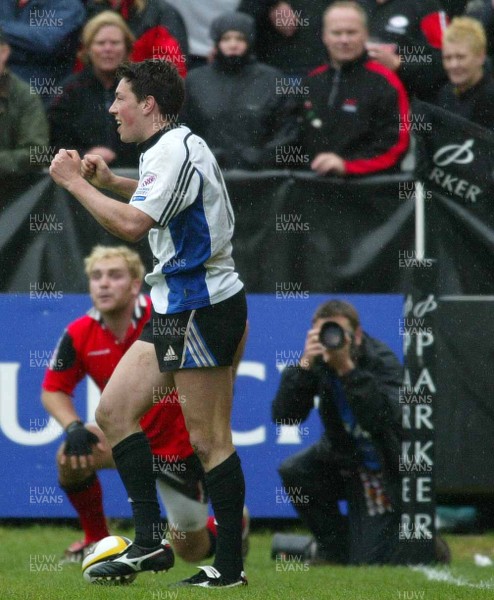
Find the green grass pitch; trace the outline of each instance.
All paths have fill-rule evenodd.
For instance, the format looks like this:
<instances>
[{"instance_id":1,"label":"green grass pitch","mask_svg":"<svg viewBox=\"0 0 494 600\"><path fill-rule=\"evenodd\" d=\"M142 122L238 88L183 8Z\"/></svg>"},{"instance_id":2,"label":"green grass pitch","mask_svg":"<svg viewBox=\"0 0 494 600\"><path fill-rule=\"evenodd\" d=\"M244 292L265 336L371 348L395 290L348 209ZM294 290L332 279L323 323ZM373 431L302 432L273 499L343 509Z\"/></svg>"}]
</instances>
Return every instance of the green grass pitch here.
<instances>
[{"instance_id":1,"label":"green grass pitch","mask_svg":"<svg viewBox=\"0 0 494 600\"><path fill-rule=\"evenodd\" d=\"M130 586L108 587L84 583L79 565L59 565L58 560L63 549L78 537L71 528L36 525L25 527L0 527L0 600L104 600L109 599L128 600L184 600L209 597L262 600L467 600L494 598L494 567L477 567L473 562L474 553L494 556L494 533L477 536L447 536L453 555L453 562L450 567L418 570L404 567L317 567L293 563L278 563L270 559L271 533L265 532L251 534L251 550L245 566L250 586L228 590L172 589L168 584L193 574L196 568L177 559L176 567L166 574L143 573ZM131 531L119 531L124 535L132 536Z\"/></svg>"}]
</instances>

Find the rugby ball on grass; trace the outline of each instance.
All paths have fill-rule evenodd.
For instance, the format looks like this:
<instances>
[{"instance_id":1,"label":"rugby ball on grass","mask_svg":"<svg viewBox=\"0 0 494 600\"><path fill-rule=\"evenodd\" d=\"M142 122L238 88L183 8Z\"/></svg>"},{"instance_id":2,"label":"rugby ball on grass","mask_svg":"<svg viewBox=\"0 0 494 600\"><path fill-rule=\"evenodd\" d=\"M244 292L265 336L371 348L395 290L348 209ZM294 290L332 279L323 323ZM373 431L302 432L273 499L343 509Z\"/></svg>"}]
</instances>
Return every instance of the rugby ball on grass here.
<instances>
[{"instance_id":1,"label":"rugby ball on grass","mask_svg":"<svg viewBox=\"0 0 494 600\"><path fill-rule=\"evenodd\" d=\"M137 572L124 577L117 580L113 580L106 582L103 580L96 580L91 577L91 572L94 567L100 563L106 561L115 557L121 553L132 543L131 540L123 536L114 535L106 537L96 543L94 547L84 559L82 565L82 571L84 580L90 583L107 583L110 585L115 585L128 584L134 581L137 576Z\"/></svg>"}]
</instances>

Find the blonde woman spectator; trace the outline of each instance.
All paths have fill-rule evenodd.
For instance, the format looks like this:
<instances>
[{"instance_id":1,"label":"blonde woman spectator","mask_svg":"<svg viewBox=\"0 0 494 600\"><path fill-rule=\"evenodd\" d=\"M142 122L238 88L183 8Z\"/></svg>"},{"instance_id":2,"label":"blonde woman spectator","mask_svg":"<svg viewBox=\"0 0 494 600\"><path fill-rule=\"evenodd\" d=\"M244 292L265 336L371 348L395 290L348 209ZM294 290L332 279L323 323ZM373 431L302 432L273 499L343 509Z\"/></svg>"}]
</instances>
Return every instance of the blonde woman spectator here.
<instances>
[{"instance_id":1,"label":"blonde woman spectator","mask_svg":"<svg viewBox=\"0 0 494 600\"><path fill-rule=\"evenodd\" d=\"M445 31L442 48L442 57L444 68L448 76L449 82L440 90L436 103L443 108L459 115L482 126L490 129L494 129L494 81L490 73L486 73L484 67L487 45L486 36L482 23L470 17L456 17Z\"/></svg>"},{"instance_id":2,"label":"blonde woman spectator","mask_svg":"<svg viewBox=\"0 0 494 600\"><path fill-rule=\"evenodd\" d=\"M88 0L86 7L89 19L102 11L110 9L121 15L134 35L135 39L134 49L130 58L136 63L146 59L154 59L163 58L169 60L175 64L181 76L185 77L187 69L186 60L188 49L187 33L183 19L179 11L164 0Z\"/></svg>"},{"instance_id":3,"label":"blonde woman spectator","mask_svg":"<svg viewBox=\"0 0 494 600\"><path fill-rule=\"evenodd\" d=\"M137 158L135 146L122 143L117 133L115 119L107 112L113 102L117 81L115 75L117 67L128 58L132 50L134 38L129 28L121 16L112 11L104 11L87 22L82 33L82 48L80 56L86 68L65 80L62 93L53 100L48 113L51 131L51 144L57 148L72 148L82 153L99 154L106 162L115 166L135 166Z\"/></svg>"}]
</instances>

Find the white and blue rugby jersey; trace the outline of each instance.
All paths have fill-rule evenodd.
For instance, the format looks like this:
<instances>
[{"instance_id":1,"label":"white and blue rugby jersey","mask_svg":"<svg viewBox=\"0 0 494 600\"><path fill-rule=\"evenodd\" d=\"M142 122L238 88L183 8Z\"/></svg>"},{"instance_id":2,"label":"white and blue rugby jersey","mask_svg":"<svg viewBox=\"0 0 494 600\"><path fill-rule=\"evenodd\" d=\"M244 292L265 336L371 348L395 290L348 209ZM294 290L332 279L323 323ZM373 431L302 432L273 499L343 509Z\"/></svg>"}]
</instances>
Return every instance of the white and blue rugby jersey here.
<instances>
[{"instance_id":1,"label":"white and blue rugby jersey","mask_svg":"<svg viewBox=\"0 0 494 600\"><path fill-rule=\"evenodd\" d=\"M180 126L159 132L140 145L139 184L129 203L152 217L157 224L149 231L149 243L156 261L153 272L147 274L145 280L151 287L151 298L156 311L163 314L174 313L215 304L231 297L244 286L235 271L232 256L231 238L233 234L234 216L224 181L216 160L205 142L186 127Z\"/></svg>"}]
</instances>

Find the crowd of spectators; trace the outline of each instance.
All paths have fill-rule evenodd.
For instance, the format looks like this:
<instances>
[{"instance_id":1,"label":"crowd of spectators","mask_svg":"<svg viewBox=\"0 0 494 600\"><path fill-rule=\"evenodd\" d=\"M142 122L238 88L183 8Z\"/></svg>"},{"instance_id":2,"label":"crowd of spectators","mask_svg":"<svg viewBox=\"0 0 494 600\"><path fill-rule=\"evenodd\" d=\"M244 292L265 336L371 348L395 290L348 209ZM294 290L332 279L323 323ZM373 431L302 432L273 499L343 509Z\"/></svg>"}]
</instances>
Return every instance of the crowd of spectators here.
<instances>
[{"instance_id":1,"label":"crowd of spectators","mask_svg":"<svg viewBox=\"0 0 494 600\"><path fill-rule=\"evenodd\" d=\"M0 7L2 61L0 76L0 118L8 124L0 137L0 153L9 157L1 162L2 176L47 163L36 159L36 148L69 148L100 153L113 166L136 167L138 151L120 142L113 118L107 113L114 94L116 66L124 60L166 59L174 62L186 82L187 102L180 120L208 142L223 169L255 169L300 166L321 175L353 176L401 170L410 141L403 125L412 98L428 101L490 129L494 123L491 55L494 49L494 2L487 0L216 0L206 3L185 0L36 0L4 0ZM333 9L360 16L329 24L328 11ZM306 160L289 162L290 152ZM50 124L47 135L45 113Z\"/></svg>"}]
</instances>

